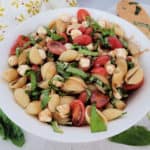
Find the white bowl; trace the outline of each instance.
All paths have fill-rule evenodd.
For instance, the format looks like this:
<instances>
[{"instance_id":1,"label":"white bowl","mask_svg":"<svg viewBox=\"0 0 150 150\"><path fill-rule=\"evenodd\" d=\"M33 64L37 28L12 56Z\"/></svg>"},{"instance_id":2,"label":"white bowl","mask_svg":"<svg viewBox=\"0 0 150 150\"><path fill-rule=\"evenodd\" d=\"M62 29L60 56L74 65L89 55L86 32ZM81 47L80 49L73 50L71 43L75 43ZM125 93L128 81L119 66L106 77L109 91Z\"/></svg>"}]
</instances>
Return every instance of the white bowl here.
<instances>
[{"instance_id":1,"label":"white bowl","mask_svg":"<svg viewBox=\"0 0 150 150\"><path fill-rule=\"evenodd\" d=\"M49 125L40 122L34 118L26 114L22 108L15 103L12 93L5 81L1 81L0 88L0 106L7 115L17 124L23 129L33 134L48 140L60 142L71 143L79 143L96 141L104 139L110 137L119 133L127 129L133 125L143 117L150 109L150 76L149 78L150 72L150 53L145 53L141 58L141 63L145 73L145 81L144 86L133 95L130 99L127 106L126 110L127 114L123 117L119 119L113 121L108 124L108 130L105 132L96 133L92 134L90 131L89 127L62 127L64 131L64 134L60 134L54 133ZM0 50L0 76L4 70L8 67L7 61L9 50L11 46L19 34L26 34L31 32L35 30L38 26L42 25L46 25L52 20L59 16L60 14L67 13L75 15L79 8L65 8L61 9L50 11L45 12L38 15L29 19L22 24L16 27L17 28L10 31ZM128 37L134 37L134 41L139 44L142 50L146 48L150 48L150 41L135 27L126 21L108 13L97 10L92 9L88 9L90 13L95 19L102 18L106 19L113 22L117 23L123 27Z\"/></svg>"}]
</instances>

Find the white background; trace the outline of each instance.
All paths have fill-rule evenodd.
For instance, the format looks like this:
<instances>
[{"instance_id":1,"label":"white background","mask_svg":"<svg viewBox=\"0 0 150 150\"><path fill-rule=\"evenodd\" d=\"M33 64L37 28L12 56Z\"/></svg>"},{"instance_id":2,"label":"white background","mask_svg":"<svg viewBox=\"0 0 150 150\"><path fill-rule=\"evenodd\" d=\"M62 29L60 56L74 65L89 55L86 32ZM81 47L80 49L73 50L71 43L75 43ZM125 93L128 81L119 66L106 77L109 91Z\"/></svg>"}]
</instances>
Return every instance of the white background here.
<instances>
[{"instance_id":1,"label":"white background","mask_svg":"<svg viewBox=\"0 0 150 150\"><path fill-rule=\"evenodd\" d=\"M82 150L86 149L87 150L150 150L150 146L138 147L134 147L118 144L112 143L107 140L104 140L99 142L82 144L73 144L75 145L67 144L55 143L48 141L44 140L40 138L25 132L26 142L26 143L22 148L18 148L12 144L11 143L11 142L0 140L0 150L41 150ZM114 13L115 4L116 4L118 0L77 0L81 2L79 2L79 6L82 6L95 8L100 9ZM141 120L138 124L141 124L147 126L150 130L150 120L148 120L145 116L145 118ZM142 5L150 11L150 9L148 9L148 7L150 8L148 5L150 5L150 1L148 0L137 0L143 4L147 4L147 7L146 5Z\"/></svg>"}]
</instances>

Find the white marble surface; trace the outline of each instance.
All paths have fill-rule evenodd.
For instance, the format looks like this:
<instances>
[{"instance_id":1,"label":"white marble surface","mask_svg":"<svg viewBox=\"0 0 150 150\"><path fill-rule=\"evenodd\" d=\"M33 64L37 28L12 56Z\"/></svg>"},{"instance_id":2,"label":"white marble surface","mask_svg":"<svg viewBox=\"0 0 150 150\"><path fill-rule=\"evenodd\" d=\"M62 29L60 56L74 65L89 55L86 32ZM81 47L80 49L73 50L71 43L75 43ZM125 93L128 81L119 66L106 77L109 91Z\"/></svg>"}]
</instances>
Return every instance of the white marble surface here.
<instances>
[{"instance_id":1,"label":"white marble surface","mask_svg":"<svg viewBox=\"0 0 150 150\"><path fill-rule=\"evenodd\" d=\"M26 143L22 148L18 148L15 146L11 144L11 142L0 140L0 150L21 150L19 149L26 150L67 150L84 150L82 149L91 150L132 150L150 150L150 146L139 147L135 147L118 144L113 143L108 141L109 140L105 140L93 143L79 144L67 144L55 143L48 141L45 140L25 132L26 139ZM91 7L104 10L107 11L114 12L115 3L119 0L77 0L81 2L79 2L79 6ZM149 121L146 117L142 119L138 124L141 124L147 126L150 130L150 119ZM148 0L137 0L145 4L149 4L150 6L150 1ZM148 9L148 6L144 6L147 7Z\"/></svg>"}]
</instances>

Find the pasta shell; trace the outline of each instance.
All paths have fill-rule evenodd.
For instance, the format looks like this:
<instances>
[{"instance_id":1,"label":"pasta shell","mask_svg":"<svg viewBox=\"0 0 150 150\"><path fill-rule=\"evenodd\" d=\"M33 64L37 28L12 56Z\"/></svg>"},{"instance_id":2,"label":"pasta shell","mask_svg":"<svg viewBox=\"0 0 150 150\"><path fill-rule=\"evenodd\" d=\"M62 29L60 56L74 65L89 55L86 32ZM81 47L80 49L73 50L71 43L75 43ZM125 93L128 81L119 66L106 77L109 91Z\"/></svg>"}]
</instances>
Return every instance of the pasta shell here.
<instances>
[{"instance_id":1,"label":"pasta shell","mask_svg":"<svg viewBox=\"0 0 150 150\"><path fill-rule=\"evenodd\" d=\"M18 57L15 55L13 55L9 57L8 60L8 64L13 67L14 66L18 65Z\"/></svg>"},{"instance_id":2,"label":"pasta shell","mask_svg":"<svg viewBox=\"0 0 150 150\"><path fill-rule=\"evenodd\" d=\"M77 94L80 93L85 90L86 86L86 85L82 79L77 77L71 77L67 80L66 81L63 86L62 89L62 90L66 92L73 93Z\"/></svg>"},{"instance_id":3,"label":"pasta shell","mask_svg":"<svg viewBox=\"0 0 150 150\"><path fill-rule=\"evenodd\" d=\"M18 77L19 76L17 70L12 68L10 68L6 70L3 74L3 78L8 82L10 82L16 80Z\"/></svg>"},{"instance_id":4,"label":"pasta shell","mask_svg":"<svg viewBox=\"0 0 150 150\"><path fill-rule=\"evenodd\" d=\"M38 117L39 121L44 122L51 122L52 120L52 114L49 110L48 108L47 108L43 110L39 113Z\"/></svg>"},{"instance_id":5,"label":"pasta shell","mask_svg":"<svg viewBox=\"0 0 150 150\"><path fill-rule=\"evenodd\" d=\"M56 31L57 33L61 33L65 32L65 31L67 27L67 23L62 21L63 20L58 19L57 21L56 19Z\"/></svg>"},{"instance_id":6,"label":"pasta shell","mask_svg":"<svg viewBox=\"0 0 150 150\"><path fill-rule=\"evenodd\" d=\"M64 51L60 56L59 59L60 61L69 62L76 60L76 59L78 56L78 52L74 50L66 50L68 51Z\"/></svg>"},{"instance_id":7,"label":"pasta shell","mask_svg":"<svg viewBox=\"0 0 150 150\"><path fill-rule=\"evenodd\" d=\"M139 48L135 43L130 40L132 39L128 40L128 46L129 52L133 55L135 55L139 53L140 52Z\"/></svg>"},{"instance_id":8,"label":"pasta shell","mask_svg":"<svg viewBox=\"0 0 150 150\"><path fill-rule=\"evenodd\" d=\"M53 115L54 118L59 124L64 125L69 124L70 123L70 119L68 115L64 115L58 112L55 112Z\"/></svg>"},{"instance_id":9,"label":"pasta shell","mask_svg":"<svg viewBox=\"0 0 150 150\"><path fill-rule=\"evenodd\" d=\"M49 80L44 80L46 81L40 81L42 82L38 83L38 87L42 88L43 89L47 89L49 87L48 82L49 84Z\"/></svg>"},{"instance_id":10,"label":"pasta shell","mask_svg":"<svg viewBox=\"0 0 150 150\"><path fill-rule=\"evenodd\" d=\"M143 79L144 77L144 73L142 69L143 68L137 67L134 68L129 70L126 76L125 80L127 84L136 84L140 83Z\"/></svg>"},{"instance_id":11,"label":"pasta shell","mask_svg":"<svg viewBox=\"0 0 150 150\"><path fill-rule=\"evenodd\" d=\"M30 101L30 99L28 95L26 94L24 89L20 88L16 89L15 88L14 95L15 99L18 104L23 108L25 108L29 105Z\"/></svg>"},{"instance_id":12,"label":"pasta shell","mask_svg":"<svg viewBox=\"0 0 150 150\"><path fill-rule=\"evenodd\" d=\"M9 87L13 89L20 88L21 88L25 85L27 81L27 77L23 76L25 77L22 77L16 80L9 83Z\"/></svg>"},{"instance_id":13,"label":"pasta shell","mask_svg":"<svg viewBox=\"0 0 150 150\"><path fill-rule=\"evenodd\" d=\"M48 62L44 64L41 68L41 73L43 80L50 80L56 73L56 66L54 62Z\"/></svg>"},{"instance_id":14,"label":"pasta shell","mask_svg":"<svg viewBox=\"0 0 150 150\"><path fill-rule=\"evenodd\" d=\"M25 110L28 114L33 115L38 115L41 111L41 102L39 101L34 101L30 103L29 104L26 108Z\"/></svg>"},{"instance_id":15,"label":"pasta shell","mask_svg":"<svg viewBox=\"0 0 150 150\"><path fill-rule=\"evenodd\" d=\"M107 119L109 121L116 119L122 116L123 115L123 111L113 108L107 108L109 109L104 109L106 110L102 111L102 113Z\"/></svg>"},{"instance_id":16,"label":"pasta shell","mask_svg":"<svg viewBox=\"0 0 150 150\"><path fill-rule=\"evenodd\" d=\"M29 56L30 62L34 64L39 65L43 63L43 60L37 48L36 47L32 47L29 52Z\"/></svg>"},{"instance_id":17,"label":"pasta shell","mask_svg":"<svg viewBox=\"0 0 150 150\"><path fill-rule=\"evenodd\" d=\"M19 65L26 64L27 60L27 56L28 54L27 53L29 52L25 51L24 51L19 55L18 59L18 63Z\"/></svg>"},{"instance_id":18,"label":"pasta shell","mask_svg":"<svg viewBox=\"0 0 150 150\"><path fill-rule=\"evenodd\" d=\"M60 98L58 94L51 94L50 96L50 100L48 104L48 108L51 112L55 112L56 111L56 107L60 104Z\"/></svg>"},{"instance_id":19,"label":"pasta shell","mask_svg":"<svg viewBox=\"0 0 150 150\"><path fill-rule=\"evenodd\" d=\"M64 96L60 97L60 105L67 104L71 104L71 103L75 98L72 96Z\"/></svg>"},{"instance_id":20,"label":"pasta shell","mask_svg":"<svg viewBox=\"0 0 150 150\"><path fill-rule=\"evenodd\" d=\"M56 108L57 112L58 112L64 115L68 115L70 112L70 105L68 104L64 104L62 105L58 105Z\"/></svg>"}]
</instances>

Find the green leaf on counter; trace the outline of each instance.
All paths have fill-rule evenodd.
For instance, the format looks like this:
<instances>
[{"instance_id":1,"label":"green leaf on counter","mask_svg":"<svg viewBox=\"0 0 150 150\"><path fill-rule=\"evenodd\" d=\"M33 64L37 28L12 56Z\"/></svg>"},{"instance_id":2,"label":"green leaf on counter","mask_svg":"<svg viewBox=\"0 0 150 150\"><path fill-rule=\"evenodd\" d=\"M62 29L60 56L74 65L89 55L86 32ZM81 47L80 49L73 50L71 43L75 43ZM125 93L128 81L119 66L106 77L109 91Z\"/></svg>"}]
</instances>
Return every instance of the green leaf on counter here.
<instances>
[{"instance_id":1,"label":"green leaf on counter","mask_svg":"<svg viewBox=\"0 0 150 150\"><path fill-rule=\"evenodd\" d=\"M9 139L13 142L12 143L19 147L22 147L24 145L25 141L24 133L23 132L19 126L18 126L14 123L5 115L1 109L0 110L0 134L5 140Z\"/></svg>"},{"instance_id":2,"label":"green leaf on counter","mask_svg":"<svg viewBox=\"0 0 150 150\"><path fill-rule=\"evenodd\" d=\"M96 106L94 105L92 105L91 112L91 117L90 126L91 132L95 133L93 132L100 132L108 130L107 129L107 127L104 121L97 112L96 110Z\"/></svg>"},{"instance_id":3,"label":"green leaf on counter","mask_svg":"<svg viewBox=\"0 0 150 150\"><path fill-rule=\"evenodd\" d=\"M146 128L142 126L134 126L125 131L117 135L110 138L109 139L110 141L123 144L135 146L141 146L150 145L150 131Z\"/></svg>"}]
</instances>

